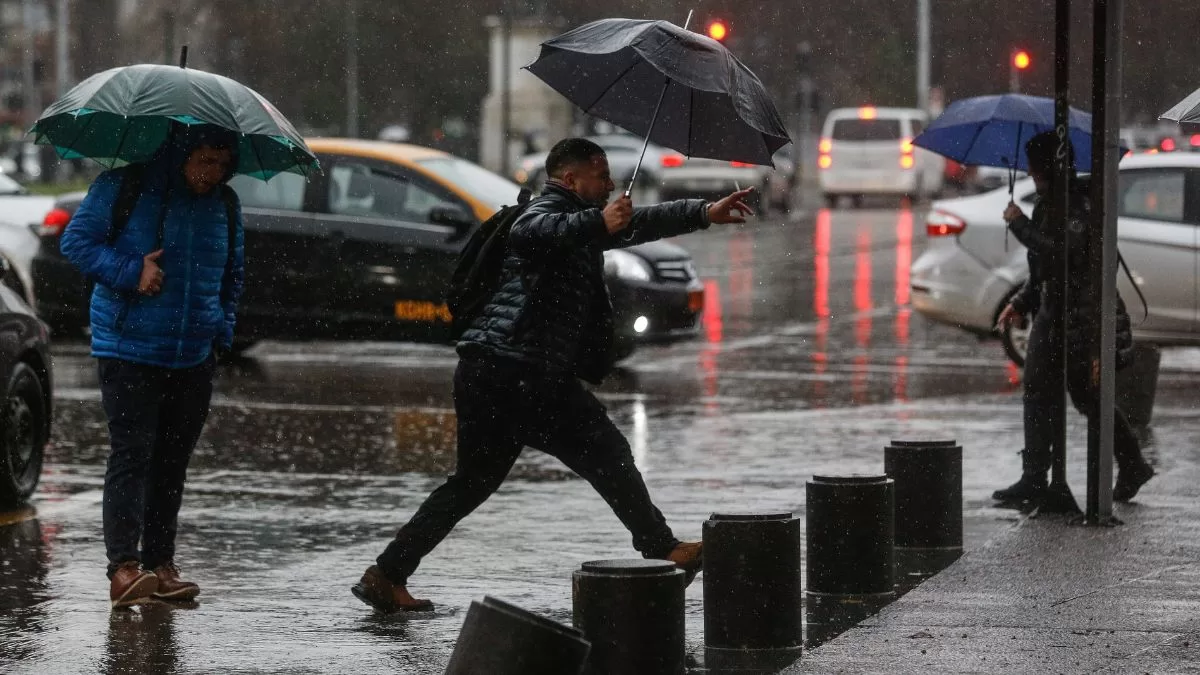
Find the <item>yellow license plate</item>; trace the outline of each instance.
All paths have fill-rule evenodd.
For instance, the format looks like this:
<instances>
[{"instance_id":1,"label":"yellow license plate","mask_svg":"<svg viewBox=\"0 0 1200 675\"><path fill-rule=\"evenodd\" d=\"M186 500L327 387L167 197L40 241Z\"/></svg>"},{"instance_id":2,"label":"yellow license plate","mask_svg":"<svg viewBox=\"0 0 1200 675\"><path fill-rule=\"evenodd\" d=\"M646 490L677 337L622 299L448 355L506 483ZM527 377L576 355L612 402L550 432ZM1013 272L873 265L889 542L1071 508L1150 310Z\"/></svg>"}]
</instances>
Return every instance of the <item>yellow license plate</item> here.
<instances>
[{"instance_id":1,"label":"yellow license plate","mask_svg":"<svg viewBox=\"0 0 1200 675\"><path fill-rule=\"evenodd\" d=\"M427 301L405 300L396 300L394 307L394 315L396 319L404 321L437 322L451 323L452 318L448 306L444 303L438 304Z\"/></svg>"}]
</instances>

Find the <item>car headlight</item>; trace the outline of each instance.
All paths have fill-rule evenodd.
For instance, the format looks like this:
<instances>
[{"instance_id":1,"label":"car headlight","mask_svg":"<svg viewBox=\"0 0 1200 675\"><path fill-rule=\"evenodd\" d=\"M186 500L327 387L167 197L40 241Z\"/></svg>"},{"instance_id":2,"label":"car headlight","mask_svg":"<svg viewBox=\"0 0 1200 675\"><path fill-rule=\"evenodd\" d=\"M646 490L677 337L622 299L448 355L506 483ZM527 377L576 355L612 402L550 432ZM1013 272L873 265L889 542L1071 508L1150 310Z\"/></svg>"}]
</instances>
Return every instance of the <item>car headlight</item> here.
<instances>
[{"instance_id":1,"label":"car headlight","mask_svg":"<svg viewBox=\"0 0 1200 675\"><path fill-rule=\"evenodd\" d=\"M611 276L615 276L621 279L633 281L650 281L652 277L652 271L647 262L635 254L620 250L610 250L604 252L605 260L605 274Z\"/></svg>"}]
</instances>

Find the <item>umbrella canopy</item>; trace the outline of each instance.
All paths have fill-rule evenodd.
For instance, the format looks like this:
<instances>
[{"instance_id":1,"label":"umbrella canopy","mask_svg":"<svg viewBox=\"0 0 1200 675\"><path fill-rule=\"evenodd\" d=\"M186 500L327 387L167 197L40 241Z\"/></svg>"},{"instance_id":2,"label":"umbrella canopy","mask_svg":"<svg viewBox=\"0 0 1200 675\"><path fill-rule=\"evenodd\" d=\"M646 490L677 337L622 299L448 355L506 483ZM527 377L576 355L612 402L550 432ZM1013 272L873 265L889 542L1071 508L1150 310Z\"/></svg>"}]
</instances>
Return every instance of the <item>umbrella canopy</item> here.
<instances>
[{"instance_id":1,"label":"umbrella canopy","mask_svg":"<svg viewBox=\"0 0 1200 675\"><path fill-rule=\"evenodd\" d=\"M1015 94L1006 94L969 98L954 102L915 139L913 143L962 164L1002 167L1027 172L1028 164L1024 146L1033 136L1055 129L1055 101L1049 98ZM1091 164L1091 138L1092 116L1075 108L1069 110L1069 138L1074 151L1076 170L1089 171Z\"/></svg>"},{"instance_id":2,"label":"umbrella canopy","mask_svg":"<svg viewBox=\"0 0 1200 675\"><path fill-rule=\"evenodd\" d=\"M1159 119L1177 122L1184 133L1200 133L1200 88L1171 109L1161 115Z\"/></svg>"},{"instance_id":3,"label":"umbrella canopy","mask_svg":"<svg viewBox=\"0 0 1200 675\"><path fill-rule=\"evenodd\" d=\"M257 92L231 79L211 73L175 66L144 64L111 69L89 77L47 108L31 130L38 144L52 145L63 159L90 158L109 168L150 160L167 139L172 123L215 125L240 134L236 172L265 180L283 171L307 175L318 168L318 161L293 126L279 111Z\"/></svg>"},{"instance_id":4,"label":"umbrella canopy","mask_svg":"<svg viewBox=\"0 0 1200 675\"><path fill-rule=\"evenodd\" d=\"M607 19L589 23L543 43L538 59L525 67L585 112L689 156L771 165L774 152L791 141L783 123L760 79L718 42L665 21Z\"/></svg>"}]
</instances>

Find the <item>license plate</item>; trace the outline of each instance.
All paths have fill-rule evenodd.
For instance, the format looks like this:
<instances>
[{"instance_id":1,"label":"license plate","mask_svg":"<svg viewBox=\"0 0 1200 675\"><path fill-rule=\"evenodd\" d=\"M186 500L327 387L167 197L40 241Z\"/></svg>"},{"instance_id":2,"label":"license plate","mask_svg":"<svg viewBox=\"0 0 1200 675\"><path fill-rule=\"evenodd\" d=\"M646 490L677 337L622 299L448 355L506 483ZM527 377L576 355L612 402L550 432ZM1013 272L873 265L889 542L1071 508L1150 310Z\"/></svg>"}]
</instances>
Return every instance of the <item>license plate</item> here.
<instances>
[{"instance_id":1,"label":"license plate","mask_svg":"<svg viewBox=\"0 0 1200 675\"><path fill-rule=\"evenodd\" d=\"M435 322L449 323L452 319L446 304L436 304L428 301L398 300L394 304L394 314L396 319L404 321Z\"/></svg>"}]
</instances>

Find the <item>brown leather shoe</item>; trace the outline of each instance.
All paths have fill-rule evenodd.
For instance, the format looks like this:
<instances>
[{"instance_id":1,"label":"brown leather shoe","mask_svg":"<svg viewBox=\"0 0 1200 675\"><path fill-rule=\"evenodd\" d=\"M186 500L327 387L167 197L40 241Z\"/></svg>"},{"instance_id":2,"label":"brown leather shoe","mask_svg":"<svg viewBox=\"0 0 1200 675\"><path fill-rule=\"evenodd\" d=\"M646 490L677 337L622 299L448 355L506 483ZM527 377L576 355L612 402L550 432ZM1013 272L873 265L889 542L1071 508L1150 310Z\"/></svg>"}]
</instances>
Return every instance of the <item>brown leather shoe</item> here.
<instances>
[{"instance_id":1,"label":"brown leather shoe","mask_svg":"<svg viewBox=\"0 0 1200 675\"><path fill-rule=\"evenodd\" d=\"M428 611L433 609L433 604L430 600L414 598L403 585L396 585L389 581L376 566L372 565L364 573L359 583L354 585L351 590L353 594L365 603L382 612L389 613L397 611Z\"/></svg>"},{"instance_id":2,"label":"brown leather shoe","mask_svg":"<svg viewBox=\"0 0 1200 675\"><path fill-rule=\"evenodd\" d=\"M702 557L702 542L681 542L668 554L667 559L672 562L680 569L686 572L685 585L690 585L697 574L701 571L703 562Z\"/></svg>"},{"instance_id":3,"label":"brown leather shoe","mask_svg":"<svg viewBox=\"0 0 1200 675\"><path fill-rule=\"evenodd\" d=\"M181 580L179 568L172 562L168 562L154 569L153 574L158 578L158 589L153 595L156 599L175 601L192 601L200 592L198 585L192 582Z\"/></svg>"},{"instance_id":4,"label":"brown leather shoe","mask_svg":"<svg viewBox=\"0 0 1200 675\"><path fill-rule=\"evenodd\" d=\"M119 565L111 577L110 590L110 599L112 608L126 607L147 602L158 589L158 578L153 574L141 570L139 562L129 561Z\"/></svg>"}]
</instances>

